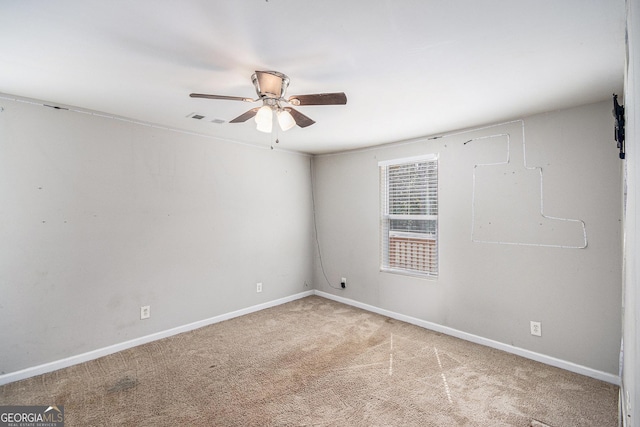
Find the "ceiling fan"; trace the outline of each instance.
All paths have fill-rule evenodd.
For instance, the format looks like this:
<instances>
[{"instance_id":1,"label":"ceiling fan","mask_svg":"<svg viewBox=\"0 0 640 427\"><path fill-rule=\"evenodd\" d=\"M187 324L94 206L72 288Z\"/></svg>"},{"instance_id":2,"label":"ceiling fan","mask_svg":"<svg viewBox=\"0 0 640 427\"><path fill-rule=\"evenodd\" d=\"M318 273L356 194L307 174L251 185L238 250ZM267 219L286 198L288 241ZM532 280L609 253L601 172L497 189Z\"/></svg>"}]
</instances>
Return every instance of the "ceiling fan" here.
<instances>
[{"instance_id":1,"label":"ceiling fan","mask_svg":"<svg viewBox=\"0 0 640 427\"><path fill-rule=\"evenodd\" d=\"M275 71L256 71L251 78L259 98L256 99L232 96L205 94L191 93L189 97L254 102L262 101L262 106L251 109L230 121L229 123L240 123L254 117L259 131L268 133L272 131L274 111L277 118L280 128L285 131L296 125L302 128L312 125L315 121L291 107L284 105L289 104L293 106L322 105L344 105L348 101L344 92L300 95L289 96L288 100L284 98L286 90L289 84L289 79L285 74Z\"/></svg>"}]
</instances>

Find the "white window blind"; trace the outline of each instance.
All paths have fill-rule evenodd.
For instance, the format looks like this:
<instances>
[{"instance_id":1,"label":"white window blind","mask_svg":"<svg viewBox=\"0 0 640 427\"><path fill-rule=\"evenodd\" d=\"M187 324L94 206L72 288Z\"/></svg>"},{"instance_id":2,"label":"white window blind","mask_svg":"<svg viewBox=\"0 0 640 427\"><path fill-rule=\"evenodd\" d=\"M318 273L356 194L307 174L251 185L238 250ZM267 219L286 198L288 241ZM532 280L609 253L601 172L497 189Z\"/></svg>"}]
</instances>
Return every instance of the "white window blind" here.
<instances>
[{"instance_id":1,"label":"white window blind","mask_svg":"<svg viewBox=\"0 0 640 427\"><path fill-rule=\"evenodd\" d=\"M381 205L381 270L425 276L438 276L438 241L437 237L438 197L438 165L436 156L430 155L379 163L380 171Z\"/></svg>"}]
</instances>

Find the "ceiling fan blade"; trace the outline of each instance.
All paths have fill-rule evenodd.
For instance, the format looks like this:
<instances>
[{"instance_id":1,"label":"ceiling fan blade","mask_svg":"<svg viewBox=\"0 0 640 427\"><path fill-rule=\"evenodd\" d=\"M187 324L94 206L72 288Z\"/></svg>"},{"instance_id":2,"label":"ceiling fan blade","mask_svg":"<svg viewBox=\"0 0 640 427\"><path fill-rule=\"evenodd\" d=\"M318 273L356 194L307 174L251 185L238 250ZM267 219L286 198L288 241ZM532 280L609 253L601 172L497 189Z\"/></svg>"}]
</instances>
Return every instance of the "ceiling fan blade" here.
<instances>
[{"instance_id":1,"label":"ceiling fan blade","mask_svg":"<svg viewBox=\"0 0 640 427\"><path fill-rule=\"evenodd\" d=\"M309 126L315 123L315 121L303 114L296 110L292 108L285 108L285 110L289 112L298 126L302 128Z\"/></svg>"},{"instance_id":2,"label":"ceiling fan blade","mask_svg":"<svg viewBox=\"0 0 640 427\"><path fill-rule=\"evenodd\" d=\"M244 113L230 121L229 123L237 123L244 122L253 117L258 113L259 108L254 108Z\"/></svg>"},{"instance_id":3,"label":"ceiling fan blade","mask_svg":"<svg viewBox=\"0 0 640 427\"><path fill-rule=\"evenodd\" d=\"M314 105L343 105L347 103L347 98L344 92L340 92L338 93L325 93L319 94L297 95L291 96L288 101L290 103L295 106Z\"/></svg>"},{"instance_id":4,"label":"ceiling fan blade","mask_svg":"<svg viewBox=\"0 0 640 427\"><path fill-rule=\"evenodd\" d=\"M231 96L217 95L205 94L191 93L189 97L196 98L218 99L223 100L234 100L248 102L255 102L256 100L249 98Z\"/></svg>"}]
</instances>

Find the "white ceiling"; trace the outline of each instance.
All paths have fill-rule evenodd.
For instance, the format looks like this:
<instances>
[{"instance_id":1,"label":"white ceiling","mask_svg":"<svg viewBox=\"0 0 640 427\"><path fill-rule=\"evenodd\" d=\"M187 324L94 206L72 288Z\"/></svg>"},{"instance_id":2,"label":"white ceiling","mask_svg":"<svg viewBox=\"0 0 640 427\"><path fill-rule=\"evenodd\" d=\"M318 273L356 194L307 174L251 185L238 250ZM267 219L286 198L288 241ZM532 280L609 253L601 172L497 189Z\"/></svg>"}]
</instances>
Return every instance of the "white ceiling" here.
<instances>
[{"instance_id":1,"label":"white ceiling","mask_svg":"<svg viewBox=\"0 0 640 427\"><path fill-rule=\"evenodd\" d=\"M276 137L256 131L254 121L238 124L218 124L187 118L193 112L227 121L258 104L189 98L191 92L256 98L250 77L255 70L278 70L291 78L287 95L344 91L349 99L346 106L304 106L297 109L318 122L304 129L296 127L277 136L281 148L313 153L326 153L415 138L607 99L622 90L625 52L624 42L625 0L317 0L81 0L0 0L0 92L12 96L32 98L246 143L270 145Z\"/></svg>"}]
</instances>

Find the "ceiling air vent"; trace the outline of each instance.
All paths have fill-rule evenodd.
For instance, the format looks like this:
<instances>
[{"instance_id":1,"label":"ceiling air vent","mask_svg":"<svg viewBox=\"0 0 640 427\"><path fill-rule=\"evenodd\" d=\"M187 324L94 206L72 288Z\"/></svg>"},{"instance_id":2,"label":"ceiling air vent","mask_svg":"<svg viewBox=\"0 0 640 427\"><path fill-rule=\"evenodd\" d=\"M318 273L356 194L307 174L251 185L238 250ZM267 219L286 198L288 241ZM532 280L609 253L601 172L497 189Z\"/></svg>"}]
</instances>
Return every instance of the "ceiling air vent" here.
<instances>
[{"instance_id":1,"label":"ceiling air vent","mask_svg":"<svg viewBox=\"0 0 640 427\"><path fill-rule=\"evenodd\" d=\"M223 119L217 118L209 118L202 114L196 113L192 113L187 116L186 117L207 122L210 122L216 124L221 124L227 122Z\"/></svg>"}]
</instances>

